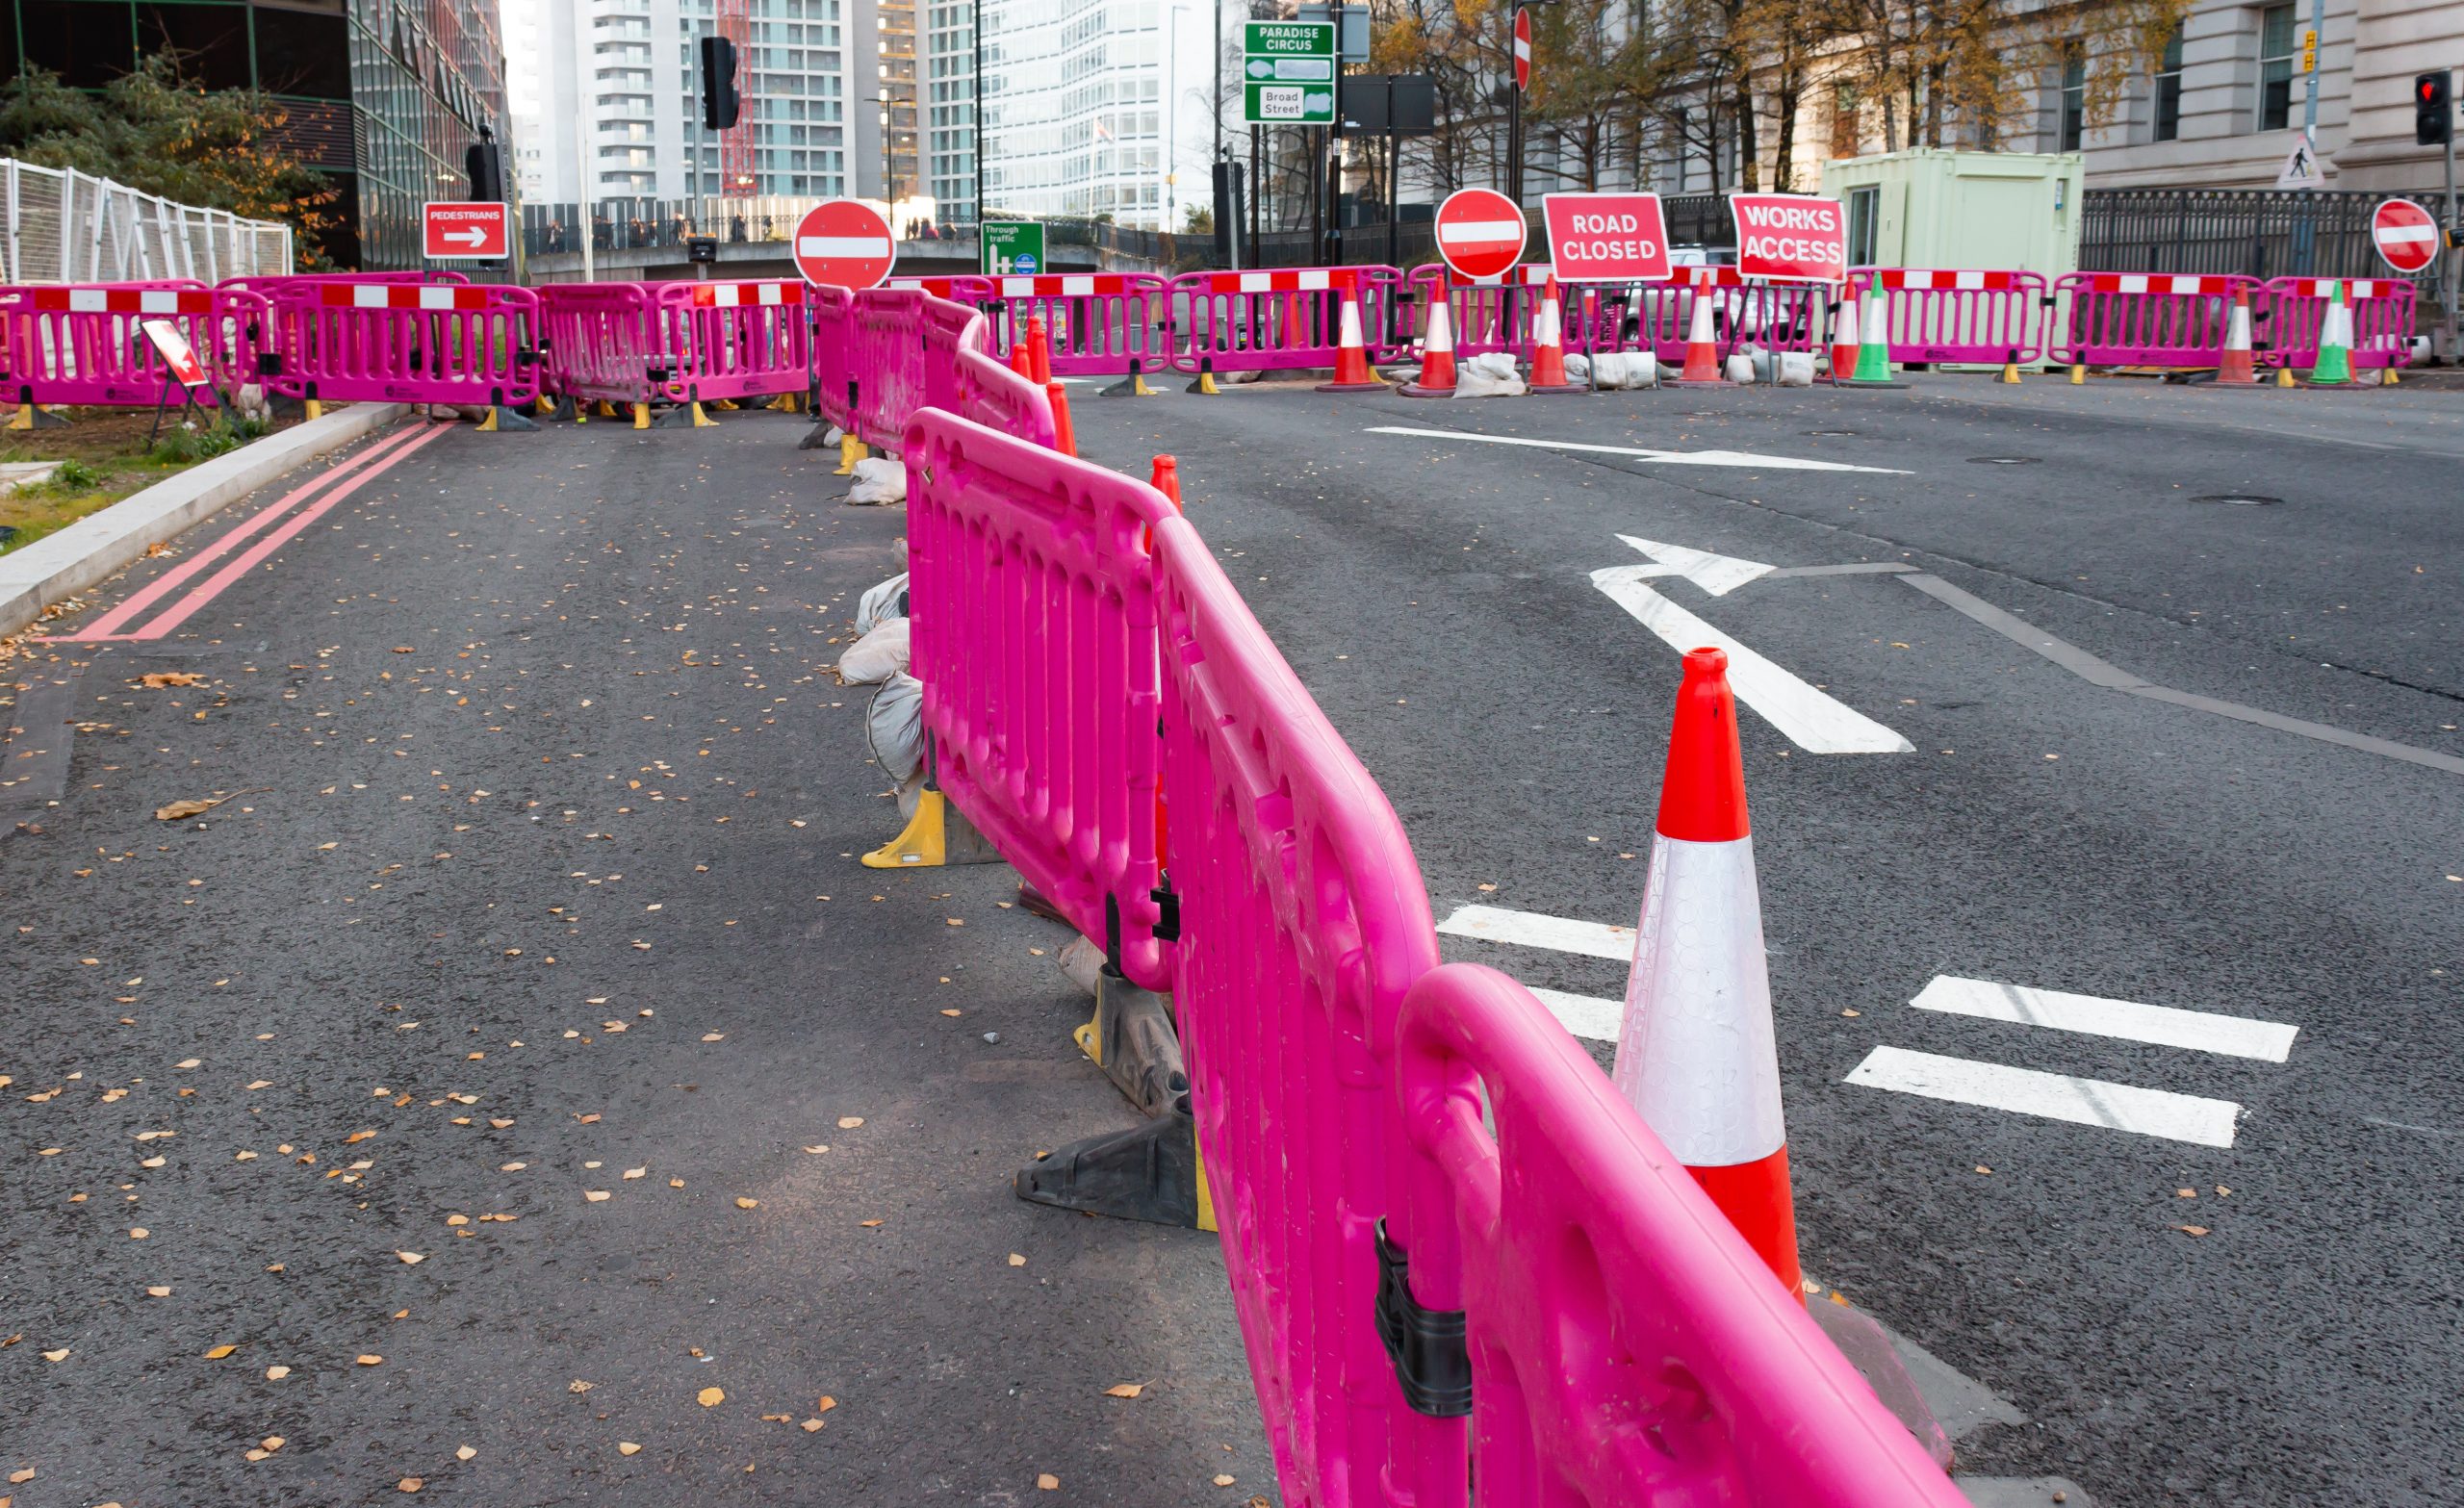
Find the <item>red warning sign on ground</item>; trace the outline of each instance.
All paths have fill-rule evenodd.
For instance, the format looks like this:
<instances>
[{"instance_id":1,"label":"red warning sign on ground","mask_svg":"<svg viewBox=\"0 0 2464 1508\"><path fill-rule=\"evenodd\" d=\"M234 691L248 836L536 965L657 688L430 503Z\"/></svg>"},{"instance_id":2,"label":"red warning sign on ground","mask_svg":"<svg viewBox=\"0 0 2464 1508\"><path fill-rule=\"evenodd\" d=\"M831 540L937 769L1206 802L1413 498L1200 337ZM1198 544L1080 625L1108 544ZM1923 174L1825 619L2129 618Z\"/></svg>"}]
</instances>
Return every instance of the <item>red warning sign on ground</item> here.
<instances>
[{"instance_id":1,"label":"red warning sign on ground","mask_svg":"<svg viewBox=\"0 0 2464 1508\"><path fill-rule=\"evenodd\" d=\"M1737 192L1730 196L1737 233L1737 269L1747 279L1836 284L1844 281L1847 268L1846 220L1842 205L1834 199L1787 194Z\"/></svg>"},{"instance_id":2,"label":"red warning sign on ground","mask_svg":"<svg viewBox=\"0 0 2464 1508\"><path fill-rule=\"evenodd\" d=\"M2372 231L2375 247L2384 261L2399 273L2410 275L2425 269L2437 255L2439 239L2435 218L2424 207L2406 198L2383 201L2374 212Z\"/></svg>"},{"instance_id":3,"label":"red warning sign on ground","mask_svg":"<svg viewBox=\"0 0 2464 1508\"><path fill-rule=\"evenodd\" d=\"M1440 256L1457 275L1478 282L1496 281L1521 259L1528 228L1522 212L1507 195L1486 189L1463 189L1448 196L1435 216L1435 237Z\"/></svg>"},{"instance_id":4,"label":"red warning sign on ground","mask_svg":"<svg viewBox=\"0 0 2464 1508\"><path fill-rule=\"evenodd\" d=\"M1656 192L1553 193L1543 196L1546 232L1555 276L1562 282L1623 281L1666 281L1672 274L1661 206Z\"/></svg>"}]
</instances>

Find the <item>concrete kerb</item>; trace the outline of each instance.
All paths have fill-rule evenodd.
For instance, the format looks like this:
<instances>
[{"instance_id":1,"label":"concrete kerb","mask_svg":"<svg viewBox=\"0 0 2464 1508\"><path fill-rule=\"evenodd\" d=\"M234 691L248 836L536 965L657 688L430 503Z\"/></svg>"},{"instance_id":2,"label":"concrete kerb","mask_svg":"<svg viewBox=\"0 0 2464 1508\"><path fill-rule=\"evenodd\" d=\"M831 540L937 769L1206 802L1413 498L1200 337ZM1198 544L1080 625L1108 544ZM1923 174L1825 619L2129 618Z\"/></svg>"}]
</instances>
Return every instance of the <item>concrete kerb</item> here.
<instances>
[{"instance_id":1,"label":"concrete kerb","mask_svg":"<svg viewBox=\"0 0 2464 1508\"><path fill-rule=\"evenodd\" d=\"M49 605L99 583L141 557L149 546L171 538L291 471L387 426L410 414L413 404L363 403L336 410L187 469L0 559L0 634L13 634L37 622Z\"/></svg>"}]
</instances>

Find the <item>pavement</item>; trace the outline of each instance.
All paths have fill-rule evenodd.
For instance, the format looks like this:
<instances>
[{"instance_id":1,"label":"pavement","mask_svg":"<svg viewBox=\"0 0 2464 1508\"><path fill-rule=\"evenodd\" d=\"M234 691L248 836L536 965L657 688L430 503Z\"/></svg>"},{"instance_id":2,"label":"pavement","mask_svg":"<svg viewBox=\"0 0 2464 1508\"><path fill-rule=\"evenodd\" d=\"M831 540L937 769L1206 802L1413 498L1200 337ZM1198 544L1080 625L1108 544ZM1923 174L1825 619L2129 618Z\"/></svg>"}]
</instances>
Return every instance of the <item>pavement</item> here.
<instances>
[{"instance_id":1,"label":"pavement","mask_svg":"<svg viewBox=\"0 0 2464 1508\"><path fill-rule=\"evenodd\" d=\"M1685 390L1475 402L1317 395L1297 386L1074 405L1086 453L1142 475L1153 451L1175 453L1191 518L1405 821L1453 958L1487 960L1548 991L1572 1021L1615 1022L1639 899L1681 644L1709 626L1778 671L1741 716L1806 1266L2024 1417L1960 1440L1966 1470L2073 1480L2099 1501L2136 1505L2450 1502L2464 1445L2446 1382L2464 1365L2453 1246L2464 1207L2464 1075L2449 1022L2459 1005L2464 791L2464 525L2451 484L2464 410L2452 394L2281 392L1919 375L1908 392ZM1762 573L1639 549L1620 536L1786 570Z\"/></svg>"},{"instance_id":2,"label":"pavement","mask_svg":"<svg viewBox=\"0 0 2464 1508\"><path fill-rule=\"evenodd\" d=\"M1272 1479L1214 1237L1080 1217L1017 1202L1009 1175L1038 1151L1137 1119L1066 1037L1088 1008L1053 965L1065 933L1018 909L1005 867L878 875L854 861L900 825L861 732L866 692L830 675L860 591L902 567L903 509L847 509L798 419L744 413L702 432L551 424L536 435L396 429L397 451L280 508L313 473L291 475L148 557L6 665L10 739L0 763L0 892L10 896L0 1079L0 1494L13 1507L398 1501L401 1493L474 1503L1244 1504Z\"/></svg>"}]
</instances>

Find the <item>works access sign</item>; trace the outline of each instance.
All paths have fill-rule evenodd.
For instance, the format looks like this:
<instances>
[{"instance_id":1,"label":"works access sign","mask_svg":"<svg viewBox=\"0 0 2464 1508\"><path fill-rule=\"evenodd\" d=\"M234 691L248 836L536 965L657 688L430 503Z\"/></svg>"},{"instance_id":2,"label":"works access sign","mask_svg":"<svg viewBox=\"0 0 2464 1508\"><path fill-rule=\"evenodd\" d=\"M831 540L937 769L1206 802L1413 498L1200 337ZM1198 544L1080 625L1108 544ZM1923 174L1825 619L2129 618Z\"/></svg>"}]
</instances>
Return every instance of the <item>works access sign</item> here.
<instances>
[{"instance_id":1,"label":"works access sign","mask_svg":"<svg viewBox=\"0 0 2464 1508\"><path fill-rule=\"evenodd\" d=\"M453 202L430 201L423 206L424 257L432 260L503 260L509 256L509 208L503 202Z\"/></svg>"},{"instance_id":2,"label":"works access sign","mask_svg":"<svg viewBox=\"0 0 2464 1508\"><path fill-rule=\"evenodd\" d=\"M1770 281L1837 284L1844 282L1847 269L1846 218L1841 203L1833 199L1788 194L1738 192L1730 195L1737 236L1737 270L1743 278Z\"/></svg>"}]
</instances>

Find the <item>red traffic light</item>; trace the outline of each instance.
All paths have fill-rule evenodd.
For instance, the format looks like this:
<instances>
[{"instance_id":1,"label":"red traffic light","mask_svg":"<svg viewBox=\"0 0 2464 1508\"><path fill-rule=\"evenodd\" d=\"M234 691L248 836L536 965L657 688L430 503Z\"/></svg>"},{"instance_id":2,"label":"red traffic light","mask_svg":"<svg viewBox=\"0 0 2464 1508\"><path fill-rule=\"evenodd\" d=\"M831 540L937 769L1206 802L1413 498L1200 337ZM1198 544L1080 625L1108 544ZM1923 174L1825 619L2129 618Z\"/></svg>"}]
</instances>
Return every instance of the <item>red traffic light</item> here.
<instances>
[{"instance_id":1,"label":"red traffic light","mask_svg":"<svg viewBox=\"0 0 2464 1508\"><path fill-rule=\"evenodd\" d=\"M2436 102L2441 91L2434 80L2424 78L2417 81L2417 97L2423 103L2427 104Z\"/></svg>"}]
</instances>

